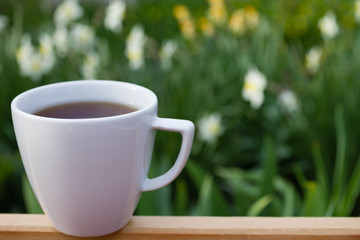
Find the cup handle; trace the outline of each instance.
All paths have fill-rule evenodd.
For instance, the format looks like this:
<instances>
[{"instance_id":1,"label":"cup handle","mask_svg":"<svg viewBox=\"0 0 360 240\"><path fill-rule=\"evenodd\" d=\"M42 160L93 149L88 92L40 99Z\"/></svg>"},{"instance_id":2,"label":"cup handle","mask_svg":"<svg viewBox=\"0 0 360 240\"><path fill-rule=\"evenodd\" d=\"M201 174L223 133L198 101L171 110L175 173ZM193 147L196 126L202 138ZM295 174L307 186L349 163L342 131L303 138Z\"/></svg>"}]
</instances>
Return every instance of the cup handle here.
<instances>
[{"instance_id":1,"label":"cup handle","mask_svg":"<svg viewBox=\"0 0 360 240\"><path fill-rule=\"evenodd\" d=\"M160 176L152 179L146 178L143 183L142 187L142 191L149 191L158 189L168 184L174 180L180 173L184 167L186 163L190 153L193 140L194 136L194 125L191 121L185 120L164 118L160 118L156 117L152 124L152 128L162 130L176 132L180 133L182 136L182 142L178 157L174 164L167 172Z\"/></svg>"}]
</instances>

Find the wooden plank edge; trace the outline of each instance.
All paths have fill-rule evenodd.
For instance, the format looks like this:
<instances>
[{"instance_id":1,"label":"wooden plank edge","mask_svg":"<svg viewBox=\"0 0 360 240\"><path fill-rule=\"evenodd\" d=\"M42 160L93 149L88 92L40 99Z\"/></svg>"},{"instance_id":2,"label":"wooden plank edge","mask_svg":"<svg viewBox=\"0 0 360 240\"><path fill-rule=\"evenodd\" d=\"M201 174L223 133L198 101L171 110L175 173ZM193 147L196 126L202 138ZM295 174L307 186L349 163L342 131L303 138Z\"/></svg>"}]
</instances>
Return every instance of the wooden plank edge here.
<instances>
[{"instance_id":1,"label":"wooden plank edge","mask_svg":"<svg viewBox=\"0 0 360 240\"><path fill-rule=\"evenodd\" d=\"M103 239L164 239L168 238L175 239L226 239L230 238L241 239L339 239L360 239L360 218L315 218L293 217L277 218L279 217L201 217L147 216L134 216L130 221L128 225L121 230L113 234L103 237ZM51 237L54 239L73 239L58 232L51 224L45 215L21 214L0 214L0 240L7 239L20 239L25 236L28 239L37 239L43 237Z\"/></svg>"}]
</instances>

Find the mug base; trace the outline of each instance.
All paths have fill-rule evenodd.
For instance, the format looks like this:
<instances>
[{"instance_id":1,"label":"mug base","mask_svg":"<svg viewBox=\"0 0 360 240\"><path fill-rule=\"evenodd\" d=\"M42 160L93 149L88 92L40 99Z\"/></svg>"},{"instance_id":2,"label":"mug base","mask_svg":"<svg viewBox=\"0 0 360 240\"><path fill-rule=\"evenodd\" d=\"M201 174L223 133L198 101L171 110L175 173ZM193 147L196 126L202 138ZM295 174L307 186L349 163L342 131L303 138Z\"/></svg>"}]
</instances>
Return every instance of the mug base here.
<instances>
[{"instance_id":1,"label":"mug base","mask_svg":"<svg viewBox=\"0 0 360 240\"><path fill-rule=\"evenodd\" d=\"M117 225L116 227L109 227L100 229L96 229L96 231L94 231L94 229L89 230L91 231L77 231L74 229L70 230L72 231L67 231L57 227L58 226L53 225L56 230L61 233L69 236L76 237L85 237L83 238L90 237L99 237L109 235L115 233L125 227L130 221L129 219L128 221L123 224L119 225L121 226Z\"/></svg>"}]
</instances>

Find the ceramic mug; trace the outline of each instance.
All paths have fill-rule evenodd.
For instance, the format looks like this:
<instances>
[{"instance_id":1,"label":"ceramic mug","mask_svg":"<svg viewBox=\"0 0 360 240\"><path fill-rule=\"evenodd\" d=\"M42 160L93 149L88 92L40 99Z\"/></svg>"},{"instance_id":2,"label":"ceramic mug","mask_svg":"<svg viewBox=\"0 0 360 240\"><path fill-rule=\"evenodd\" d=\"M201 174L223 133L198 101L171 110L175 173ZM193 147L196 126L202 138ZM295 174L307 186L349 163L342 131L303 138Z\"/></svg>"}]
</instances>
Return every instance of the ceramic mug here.
<instances>
[{"instance_id":1,"label":"ceramic mug","mask_svg":"<svg viewBox=\"0 0 360 240\"><path fill-rule=\"evenodd\" d=\"M114 232L125 226L131 218L142 192L158 189L168 184L175 179L184 167L191 149L194 133L194 126L192 122L185 120L161 118L157 117L157 96L151 91L143 87L125 82L98 80L80 80L47 85L35 88L18 95L11 103L13 123L20 152L27 176L34 192L42 208L56 229L66 234L76 236L100 236ZM127 114L100 118L76 119L66 119L43 117L33 114L38 111L48 107L75 102L104 102L117 103L133 107L139 110ZM152 152L156 129L178 132L182 135L182 143L178 157L171 169L161 176L151 179L147 178Z\"/></svg>"}]
</instances>

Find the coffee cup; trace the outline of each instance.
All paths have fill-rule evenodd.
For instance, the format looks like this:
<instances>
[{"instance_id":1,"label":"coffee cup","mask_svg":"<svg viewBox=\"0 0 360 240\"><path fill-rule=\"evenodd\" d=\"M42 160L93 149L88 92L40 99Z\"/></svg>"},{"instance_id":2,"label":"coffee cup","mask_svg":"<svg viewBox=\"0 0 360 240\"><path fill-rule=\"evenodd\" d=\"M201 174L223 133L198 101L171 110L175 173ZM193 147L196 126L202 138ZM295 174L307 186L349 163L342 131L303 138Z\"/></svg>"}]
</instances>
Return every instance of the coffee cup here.
<instances>
[{"instance_id":1,"label":"coffee cup","mask_svg":"<svg viewBox=\"0 0 360 240\"><path fill-rule=\"evenodd\" d=\"M18 95L11 103L12 117L17 141L24 167L33 191L43 210L57 230L69 235L86 237L106 235L121 229L128 223L134 212L142 192L158 189L168 184L177 177L185 165L191 150L194 133L194 126L192 122L186 120L163 118L157 116L158 101L156 95L150 90L141 86L125 82L101 80L80 80L51 84L32 89ZM156 129L177 132L183 136L179 154L173 166L161 176L149 179L147 175L151 160ZM35 115L41 110L55 106L85 102L91 103L98 102L126 105L136 110L129 113L102 117L84 118L61 118Z\"/></svg>"}]
</instances>

